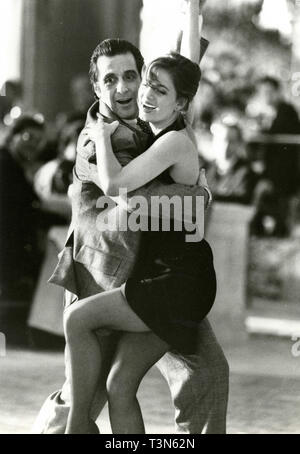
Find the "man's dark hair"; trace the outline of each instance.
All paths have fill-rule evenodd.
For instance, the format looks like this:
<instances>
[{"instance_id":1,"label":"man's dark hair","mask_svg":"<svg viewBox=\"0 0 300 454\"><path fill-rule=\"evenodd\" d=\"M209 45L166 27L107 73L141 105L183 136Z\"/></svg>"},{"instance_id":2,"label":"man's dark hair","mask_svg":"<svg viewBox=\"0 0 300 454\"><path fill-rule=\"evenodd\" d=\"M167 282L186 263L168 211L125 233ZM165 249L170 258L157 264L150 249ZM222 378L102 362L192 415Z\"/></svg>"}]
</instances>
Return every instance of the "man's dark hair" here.
<instances>
[{"instance_id":1,"label":"man's dark hair","mask_svg":"<svg viewBox=\"0 0 300 454\"><path fill-rule=\"evenodd\" d=\"M131 53L134 57L139 74L141 74L142 69L144 62L142 55L138 48L128 41L121 39L106 39L99 44L95 49L92 55L90 62L90 66L89 75L91 83L93 88L98 79L98 74L97 61L100 56L113 57L117 55L121 55Z\"/></svg>"},{"instance_id":2,"label":"man's dark hair","mask_svg":"<svg viewBox=\"0 0 300 454\"><path fill-rule=\"evenodd\" d=\"M279 80L277 78L270 76L264 76L260 78L259 78L257 82L258 85L264 84L268 84L272 86L275 90L279 90L281 88L281 84Z\"/></svg>"}]
</instances>

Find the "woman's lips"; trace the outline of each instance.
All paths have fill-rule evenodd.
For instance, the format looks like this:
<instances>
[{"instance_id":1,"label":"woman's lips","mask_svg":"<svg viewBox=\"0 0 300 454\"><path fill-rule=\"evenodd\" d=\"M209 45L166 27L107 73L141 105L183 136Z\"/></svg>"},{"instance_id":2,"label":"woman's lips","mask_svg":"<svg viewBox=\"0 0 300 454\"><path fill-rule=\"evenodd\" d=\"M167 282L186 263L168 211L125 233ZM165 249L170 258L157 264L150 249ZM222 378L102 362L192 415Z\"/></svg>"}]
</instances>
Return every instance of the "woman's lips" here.
<instances>
[{"instance_id":1,"label":"woman's lips","mask_svg":"<svg viewBox=\"0 0 300 454\"><path fill-rule=\"evenodd\" d=\"M157 107L150 104L144 103L143 105L142 103L142 108L144 112L149 113L155 110L156 108Z\"/></svg>"}]
</instances>

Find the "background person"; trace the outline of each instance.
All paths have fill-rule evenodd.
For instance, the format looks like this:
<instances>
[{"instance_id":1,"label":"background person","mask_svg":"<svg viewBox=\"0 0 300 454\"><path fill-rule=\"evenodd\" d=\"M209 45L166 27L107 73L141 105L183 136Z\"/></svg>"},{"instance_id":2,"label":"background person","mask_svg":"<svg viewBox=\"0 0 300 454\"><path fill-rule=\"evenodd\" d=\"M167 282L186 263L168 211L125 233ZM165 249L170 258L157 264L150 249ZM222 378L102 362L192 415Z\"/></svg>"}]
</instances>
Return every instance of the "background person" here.
<instances>
[{"instance_id":1,"label":"background person","mask_svg":"<svg viewBox=\"0 0 300 454\"><path fill-rule=\"evenodd\" d=\"M1 247L0 257L1 298L14 299L30 301L42 258L42 250L40 239L40 229L42 225L42 218L38 196L33 187L33 176L42 163L46 142L44 123L28 115L19 118L9 130L5 144L0 150L0 183L1 187L0 194L0 229Z\"/></svg>"},{"instance_id":2,"label":"background person","mask_svg":"<svg viewBox=\"0 0 300 454\"><path fill-rule=\"evenodd\" d=\"M290 209L293 197L295 197L299 188L299 146L281 143L263 144L264 184L261 188L257 213L253 221L252 226L253 233L259 235L269 234L271 232L276 236L286 236L289 232L289 227ZM259 78L256 84L256 94L249 104L247 111L250 116L256 120L257 128L258 131L272 136L278 134L282 135L287 134L300 134L300 124L298 115L295 109L290 103L286 102L282 94L280 82L275 78L268 76ZM264 219L271 219L272 228L264 229Z\"/></svg>"}]
</instances>

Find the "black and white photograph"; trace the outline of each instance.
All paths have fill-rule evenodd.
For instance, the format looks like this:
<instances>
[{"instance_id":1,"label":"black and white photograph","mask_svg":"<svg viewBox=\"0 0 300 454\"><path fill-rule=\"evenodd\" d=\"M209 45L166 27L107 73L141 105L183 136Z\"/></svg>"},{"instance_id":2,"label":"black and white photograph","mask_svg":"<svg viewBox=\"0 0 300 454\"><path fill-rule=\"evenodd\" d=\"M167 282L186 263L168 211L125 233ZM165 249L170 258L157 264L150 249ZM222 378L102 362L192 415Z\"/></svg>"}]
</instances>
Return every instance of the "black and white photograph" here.
<instances>
[{"instance_id":1,"label":"black and white photograph","mask_svg":"<svg viewBox=\"0 0 300 454\"><path fill-rule=\"evenodd\" d=\"M103 447L136 450L151 448L196 448L199 435L300 434L300 0L0 0L0 435L102 434Z\"/></svg>"}]
</instances>

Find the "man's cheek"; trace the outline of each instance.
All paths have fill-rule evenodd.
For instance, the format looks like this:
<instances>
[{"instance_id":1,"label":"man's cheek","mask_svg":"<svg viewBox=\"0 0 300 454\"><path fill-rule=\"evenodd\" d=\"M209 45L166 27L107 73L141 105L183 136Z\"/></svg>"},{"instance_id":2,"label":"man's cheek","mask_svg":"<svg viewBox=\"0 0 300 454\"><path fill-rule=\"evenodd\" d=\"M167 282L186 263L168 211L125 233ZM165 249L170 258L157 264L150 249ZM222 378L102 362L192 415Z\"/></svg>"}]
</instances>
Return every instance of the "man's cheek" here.
<instances>
[{"instance_id":1,"label":"man's cheek","mask_svg":"<svg viewBox=\"0 0 300 454\"><path fill-rule=\"evenodd\" d=\"M117 104L114 100L113 96L111 95L105 94L107 95L103 98L102 99L103 102L109 106L107 107L110 107L113 111L117 105Z\"/></svg>"}]
</instances>

